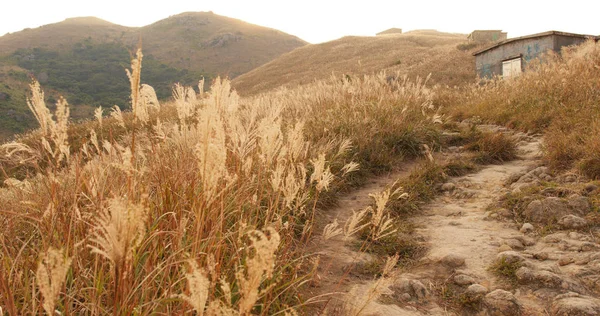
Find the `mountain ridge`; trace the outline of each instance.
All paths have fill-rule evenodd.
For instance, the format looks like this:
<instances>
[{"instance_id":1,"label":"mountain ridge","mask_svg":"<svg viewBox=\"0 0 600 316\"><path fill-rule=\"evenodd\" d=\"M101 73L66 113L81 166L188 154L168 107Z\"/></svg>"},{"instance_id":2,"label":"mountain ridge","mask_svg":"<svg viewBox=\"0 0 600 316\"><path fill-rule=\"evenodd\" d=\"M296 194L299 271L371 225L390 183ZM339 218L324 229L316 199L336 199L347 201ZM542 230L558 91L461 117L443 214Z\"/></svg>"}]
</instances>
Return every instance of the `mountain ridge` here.
<instances>
[{"instance_id":1,"label":"mountain ridge","mask_svg":"<svg viewBox=\"0 0 600 316\"><path fill-rule=\"evenodd\" d=\"M25 93L32 78L36 78L45 90L48 104L53 104L59 95L63 95L72 106L72 118L77 119L90 118L98 105L107 108L116 105L126 110L129 106L125 69L129 66L131 56L140 43L144 54L142 81L153 86L160 98L169 98L173 84L179 82L183 84L196 86L201 78L206 78L207 85L216 76L233 78L307 43L298 37L276 30L208 12L183 12L141 27L128 27L112 23L96 17L72 17L63 21L0 36L0 139L23 132L37 125L26 105Z\"/></svg>"}]
</instances>

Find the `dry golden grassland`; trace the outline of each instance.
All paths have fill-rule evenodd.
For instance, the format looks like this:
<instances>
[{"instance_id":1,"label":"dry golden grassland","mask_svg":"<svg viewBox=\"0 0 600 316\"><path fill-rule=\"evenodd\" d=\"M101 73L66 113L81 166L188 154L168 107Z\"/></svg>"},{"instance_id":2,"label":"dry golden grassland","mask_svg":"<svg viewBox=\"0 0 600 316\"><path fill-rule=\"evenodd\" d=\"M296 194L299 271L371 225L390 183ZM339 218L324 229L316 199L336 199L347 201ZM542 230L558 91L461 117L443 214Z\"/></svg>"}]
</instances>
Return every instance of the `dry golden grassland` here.
<instances>
[{"instance_id":1,"label":"dry golden grassland","mask_svg":"<svg viewBox=\"0 0 600 316\"><path fill-rule=\"evenodd\" d=\"M595 179L600 178L600 49L599 43L591 41L579 46L564 48L561 55L552 53L537 61L529 64L527 71L520 76L510 80L493 80L484 84L452 89L443 88L436 91L436 104L443 106L447 112L459 119L474 116L478 116L485 121L493 122L528 131L541 132L545 133L544 153L547 164L554 169L561 170L577 167L584 174Z\"/></svg>"},{"instance_id":2,"label":"dry golden grassland","mask_svg":"<svg viewBox=\"0 0 600 316\"><path fill-rule=\"evenodd\" d=\"M232 82L233 86L244 95L250 95L270 90L282 86L293 87L329 78L332 74L339 75L369 75L378 73L383 70L390 72L398 72L400 76L407 75L412 78L417 76L424 77L434 73L431 84L446 84L452 86L474 81L474 57L468 52L457 49L457 45L466 42L466 35L445 33L433 31L413 31L404 34L372 37L346 37L333 41L298 48L266 64L236 78Z\"/></svg>"},{"instance_id":3,"label":"dry golden grassland","mask_svg":"<svg viewBox=\"0 0 600 316\"><path fill-rule=\"evenodd\" d=\"M314 231L315 212L320 205L331 203L337 192L359 183L366 175L389 169L404 158L421 154L421 144L437 147L438 133L433 123L439 120L432 93L423 82L400 79L390 83L384 74L349 79L336 77L292 90L283 90L242 99L232 90L227 80L216 80L209 92L176 85L171 103L159 104L151 87L141 84L142 54L138 52L130 71L132 113L124 114L115 107L107 118L98 108L95 121L70 126L68 103L61 98L53 115L45 104L41 87L34 81L28 103L41 127L35 132L0 146L0 173L4 181L0 190L0 308L10 315L46 314L81 315L119 315L182 314L195 310L198 315L294 315L311 298L302 296L298 290L312 277L317 259L304 251ZM342 226L327 226L325 236L355 233L359 229L370 228L372 240L392 234L395 220L385 213L386 198L379 198L376 206Z\"/></svg>"}]
</instances>

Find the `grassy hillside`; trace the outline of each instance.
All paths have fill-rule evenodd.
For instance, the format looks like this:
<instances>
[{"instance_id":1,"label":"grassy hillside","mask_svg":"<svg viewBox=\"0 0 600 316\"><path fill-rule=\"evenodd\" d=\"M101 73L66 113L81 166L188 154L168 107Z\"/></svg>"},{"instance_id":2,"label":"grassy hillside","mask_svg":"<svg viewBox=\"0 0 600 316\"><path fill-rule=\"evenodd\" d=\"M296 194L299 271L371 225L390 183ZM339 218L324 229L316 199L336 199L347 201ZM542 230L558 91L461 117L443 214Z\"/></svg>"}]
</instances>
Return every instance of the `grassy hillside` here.
<instances>
[{"instance_id":1,"label":"grassy hillside","mask_svg":"<svg viewBox=\"0 0 600 316\"><path fill-rule=\"evenodd\" d=\"M0 91L9 97L0 97L0 117L0 139L35 127L34 121L26 106L25 92L32 77L37 79L49 90L46 96L49 103L53 104L59 95L64 95L73 107L72 114L73 119L90 118L95 106L111 107L117 105L124 109L129 107L127 79L124 69L129 62L132 50L141 42L145 52L143 82L154 87L160 100L170 96L173 83L179 82L188 85L195 85L203 77L209 82L217 76L236 76L306 43L296 37L278 31L210 13L200 12L178 14L142 28L129 28L91 17L68 19L62 22L10 34L0 37L0 86Z\"/></svg>"},{"instance_id":2,"label":"grassy hillside","mask_svg":"<svg viewBox=\"0 0 600 316\"><path fill-rule=\"evenodd\" d=\"M42 48L54 51L61 51L70 50L75 44L88 38L103 42L112 42L123 40L128 33L133 32L138 28L132 28L118 25L93 17L80 17L67 19L62 22L42 26L32 29L25 29L19 32L10 33L0 37L0 56L10 55L15 51L19 49Z\"/></svg>"},{"instance_id":3,"label":"grassy hillside","mask_svg":"<svg viewBox=\"0 0 600 316\"><path fill-rule=\"evenodd\" d=\"M269 93L259 99L238 97L227 81L216 80L209 92L199 92L191 88L179 88L174 95L175 101L149 107L145 100L149 91L140 87L138 61L132 62L132 96L135 107L132 113L113 112L111 117L79 124L68 124L68 109L58 105L54 117L41 99L39 86L33 86L34 104L42 129L0 147L0 184L0 229L5 237L0 248L0 304L9 315L56 313L68 315L108 314L120 315L183 314L232 315L271 315L286 311L293 315L309 300L298 291L317 275L314 268L318 262L305 253L315 229L315 213L318 207L369 174L389 170L405 158L421 155L421 144L436 148L439 140L431 91L420 82L387 82L385 76L371 76L351 81L338 78L292 90ZM365 245L396 232L395 219L390 218L385 204L402 191L399 187L391 196L377 198L377 211L363 210L344 225L346 237L367 231ZM331 231L341 235L341 227Z\"/></svg>"},{"instance_id":4,"label":"grassy hillside","mask_svg":"<svg viewBox=\"0 0 600 316\"><path fill-rule=\"evenodd\" d=\"M468 52L457 49L457 45L466 42L466 35L423 30L408 32L403 34L372 37L345 37L334 41L301 47L278 58L233 80L232 85L243 94L253 94L284 85L293 86L327 78L333 73L359 75L376 73L382 70L413 76L426 77L429 73L433 74L431 83L438 83L452 85L473 81L475 76L474 59Z\"/></svg>"},{"instance_id":5,"label":"grassy hillside","mask_svg":"<svg viewBox=\"0 0 600 316\"><path fill-rule=\"evenodd\" d=\"M0 56L9 55L19 49L28 49L41 48L52 51L62 52L69 51L87 39L97 43L118 43L131 50L135 48L141 38L145 55L152 55L167 65L181 69L186 69L233 77L259 66L284 53L306 44L303 40L291 35L272 29L244 22L240 20L217 15L211 12L187 12L166 18L150 25L138 28L121 26L94 17L72 18L61 22L10 34L0 37Z\"/></svg>"},{"instance_id":6,"label":"grassy hillside","mask_svg":"<svg viewBox=\"0 0 600 316\"><path fill-rule=\"evenodd\" d=\"M225 75L232 78L251 70L283 54L306 44L303 40L280 31L251 24L238 20L210 13L188 13L173 16L144 27L133 33L133 37L128 40L132 43L137 42L137 36L141 35L145 54L149 54L166 63L177 68L198 70L214 74Z\"/></svg>"}]
</instances>

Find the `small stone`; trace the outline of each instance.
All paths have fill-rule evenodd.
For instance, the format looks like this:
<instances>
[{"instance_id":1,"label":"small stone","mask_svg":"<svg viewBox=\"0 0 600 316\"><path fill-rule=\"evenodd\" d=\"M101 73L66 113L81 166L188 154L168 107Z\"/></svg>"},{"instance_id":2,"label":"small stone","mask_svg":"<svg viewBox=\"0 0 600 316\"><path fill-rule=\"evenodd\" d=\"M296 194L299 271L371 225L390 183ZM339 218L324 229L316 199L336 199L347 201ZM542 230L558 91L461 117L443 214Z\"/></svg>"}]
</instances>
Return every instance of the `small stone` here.
<instances>
[{"instance_id":1,"label":"small stone","mask_svg":"<svg viewBox=\"0 0 600 316\"><path fill-rule=\"evenodd\" d=\"M498 251L499 253L513 250L509 245L505 244L501 245L498 249Z\"/></svg>"},{"instance_id":2,"label":"small stone","mask_svg":"<svg viewBox=\"0 0 600 316\"><path fill-rule=\"evenodd\" d=\"M454 190L456 187L457 186L453 183L449 182L448 183L444 183L441 188L442 191L446 191L446 192Z\"/></svg>"},{"instance_id":3,"label":"small stone","mask_svg":"<svg viewBox=\"0 0 600 316\"><path fill-rule=\"evenodd\" d=\"M548 197L542 200L535 200L529 203L522 214L529 220L535 223L542 223L547 224L552 222L557 219L561 218L566 215L570 213L566 202L557 197Z\"/></svg>"},{"instance_id":4,"label":"small stone","mask_svg":"<svg viewBox=\"0 0 600 316\"><path fill-rule=\"evenodd\" d=\"M481 297L488 293L488 289L485 287L479 284L473 284L468 287L464 293L466 295L471 298L480 297Z\"/></svg>"},{"instance_id":5,"label":"small stone","mask_svg":"<svg viewBox=\"0 0 600 316\"><path fill-rule=\"evenodd\" d=\"M569 238L575 240L581 240L582 236L583 237L585 236L580 233L576 232L569 232L568 235Z\"/></svg>"},{"instance_id":6,"label":"small stone","mask_svg":"<svg viewBox=\"0 0 600 316\"><path fill-rule=\"evenodd\" d=\"M585 215L590 211L591 207L588 198L577 194L574 194L570 196L569 195L567 204L574 214L581 216Z\"/></svg>"},{"instance_id":7,"label":"small stone","mask_svg":"<svg viewBox=\"0 0 600 316\"><path fill-rule=\"evenodd\" d=\"M440 260L441 263L451 268L456 268L464 265L465 263L465 257L461 255L452 253L447 255Z\"/></svg>"},{"instance_id":8,"label":"small stone","mask_svg":"<svg viewBox=\"0 0 600 316\"><path fill-rule=\"evenodd\" d=\"M576 293L571 292L569 293L556 296L552 304L551 311L552 315L579 315L583 316L592 315L600 315L600 301L596 298L580 295Z\"/></svg>"},{"instance_id":9,"label":"small stone","mask_svg":"<svg viewBox=\"0 0 600 316\"><path fill-rule=\"evenodd\" d=\"M503 217L509 218L513 216L513 214L510 210L503 208L501 208L497 210L496 213Z\"/></svg>"},{"instance_id":10,"label":"small stone","mask_svg":"<svg viewBox=\"0 0 600 316\"><path fill-rule=\"evenodd\" d=\"M500 215L496 213L492 213L490 216L490 218L495 219L497 219L499 216Z\"/></svg>"},{"instance_id":11,"label":"small stone","mask_svg":"<svg viewBox=\"0 0 600 316\"><path fill-rule=\"evenodd\" d=\"M558 260L558 265L560 266L564 266L570 264L574 262L574 259L572 257L564 256Z\"/></svg>"},{"instance_id":12,"label":"small stone","mask_svg":"<svg viewBox=\"0 0 600 316\"><path fill-rule=\"evenodd\" d=\"M467 275L461 274L454 276L454 283L458 285L470 285L474 283L475 283L475 279L472 277Z\"/></svg>"},{"instance_id":13,"label":"small stone","mask_svg":"<svg viewBox=\"0 0 600 316\"><path fill-rule=\"evenodd\" d=\"M568 237L567 236L565 233L555 233L546 236L542 239L544 243L559 243Z\"/></svg>"},{"instance_id":14,"label":"small stone","mask_svg":"<svg viewBox=\"0 0 600 316\"><path fill-rule=\"evenodd\" d=\"M515 275L520 284L534 283L542 285L545 287L554 288L560 288L564 285L568 287L570 284L564 283L562 278L558 275L552 272L543 270L539 270L535 271L527 267L521 267L516 271Z\"/></svg>"},{"instance_id":15,"label":"small stone","mask_svg":"<svg viewBox=\"0 0 600 316\"><path fill-rule=\"evenodd\" d=\"M417 300L418 301L424 301L426 298L428 294L427 288L420 281L416 280L410 280L409 284L412 291L412 292Z\"/></svg>"},{"instance_id":16,"label":"small stone","mask_svg":"<svg viewBox=\"0 0 600 316\"><path fill-rule=\"evenodd\" d=\"M404 301L402 302L410 301L412 297L411 296L409 293L403 293L397 296L397 297L399 301Z\"/></svg>"},{"instance_id":17,"label":"small stone","mask_svg":"<svg viewBox=\"0 0 600 316\"><path fill-rule=\"evenodd\" d=\"M594 191L598 190L598 186L592 183L587 183L583 189L584 193L587 194L592 193Z\"/></svg>"},{"instance_id":18,"label":"small stone","mask_svg":"<svg viewBox=\"0 0 600 316\"><path fill-rule=\"evenodd\" d=\"M548 172L549 171L548 167L542 166L536 168L531 171L530 170L530 174L532 174L538 176L539 176Z\"/></svg>"},{"instance_id":19,"label":"small stone","mask_svg":"<svg viewBox=\"0 0 600 316\"><path fill-rule=\"evenodd\" d=\"M534 226L532 224L528 223L524 223L520 230L521 233L528 233L533 232L534 228Z\"/></svg>"},{"instance_id":20,"label":"small stone","mask_svg":"<svg viewBox=\"0 0 600 316\"><path fill-rule=\"evenodd\" d=\"M534 253L533 256L536 259L542 261L547 260L549 258L549 254L546 252L537 252L539 253Z\"/></svg>"},{"instance_id":21,"label":"small stone","mask_svg":"<svg viewBox=\"0 0 600 316\"><path fill-rule=\"evenodd\" d=\"M507 263L509 264L523 262L525 259L518 253L514 251L504 251L506 252L502 252L497 255L497 260L503 260Z\"/></svg>"},{"instance_id":22,"label":"small stone","mask_svg":"<svg viewBox=\"0 0 600 316\"><path fill-rule=\"evenodd\" d=\"M497 289L487 294L484 299L484 305L490 315L494 316L499 315L521 315L521 307L517 300L512 293L501 289Z\"/></svg>"},{"instance_id":23,"label":"small stone","mask_svg":"<svg viewBox=\"0 0 600 316\"><path fill-rule=\"evenodd\" d=\"M525 248L522 242L516 239L506 239L504 242L513 249L516 250L522 250Z\"/></svg>"},{"instance_id":24,"label":"small stone","mask_svg":"<svg viewBox=\"0 0 600 316\"><path fill-rule=\"evenodd\" d=\"M574 264L579 265L586 265L592 260L588 257L581 257L576 260L575 260Z\"/></svg>"},{"instance_id":25,"label":"small stone","mask_svg":"<svg viewBox=\"0 0 600 316\"><path fill-rule=\"evenodd\" d=\"M586 252L595 250L598 248L596 244L591 242L585 242L579 247L579 251Z\"/></svg>"},{"instance_id":26,"label":"small stone","mask_svg":"<svg viewBox=\"0 0 600 316\"><path fill-rule=\"evenodd\" d=\"M491 216L492 212L490 211L488 211L484 213L483 220L487 221L491 220Z\"/></svg>"},{"instance_id":27,"label":"small stone","mask_svg":"<svg viewBox=\"0 0 600 316\"><path fill-rule=\"evenodd\" d=\"M534 238L528 237L523 237L522 236L521 241L525 246L532 246L536 244L536 240Z\"/></svg>"},{"instance_id":28,"label":"small stone","mask_svg":"<svg viewBox=\"0 0 600 316\"><path fill-rule=\"evenodd\" d=\"M585 227L588 225L588 221L583 218L573 215L566 215L559 220L558 223L560 226L566 229L577 229Z\"/></svg>"},{"instance_id":29,"label":"small stone","mask_svg":"<svg viewBox=\"0 0 600 316\"><path fill-rule=\"evenodd\" d=\"M517 279L520 283L525 283L529 282L534 279L534 275L533 271L529 268L525 267L520 267L515 273L515 275Z\"/></svg>"}]
</instances>

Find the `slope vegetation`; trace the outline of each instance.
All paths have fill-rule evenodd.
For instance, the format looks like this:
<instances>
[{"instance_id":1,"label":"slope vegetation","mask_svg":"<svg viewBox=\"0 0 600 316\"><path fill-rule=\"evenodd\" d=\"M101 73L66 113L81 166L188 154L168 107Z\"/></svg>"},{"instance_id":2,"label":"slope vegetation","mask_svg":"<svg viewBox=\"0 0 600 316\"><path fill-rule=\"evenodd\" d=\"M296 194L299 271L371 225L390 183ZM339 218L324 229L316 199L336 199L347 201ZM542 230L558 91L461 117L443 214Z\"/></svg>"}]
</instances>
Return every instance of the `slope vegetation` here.
<instances>
[{"instance_id":1,"label":"slope vegetation","mask_svg":"<svg viewBox=\"0 0 600 316\"><path fill-rule=\"evenodd\" d=\"M207 12L189 12L173 16L142 28L134 28L117 25L94 17L72 18L62 22L0 36L0 139L35 127L33 116L28 112L23 91L27 90L31 77L35 78L45 87L47 100L52 105L62 94L73 106L72 119L90 118L94 108L99 106L129 108L129 103L125 68L135 47L141 42L145 52L143 81L155 87L159 99L169 98L173 83L195 85L202 76L209 80L219 75L234 77L267 62L280 55L306 43L298 38L282 32Z\"/></svg>"},{"instance_id":2,"label":"slope vegetation","mask_svg":"<svg viewBox=\"0 0 600 316\"><path fill-rule=\"evenodd\" d=\"M233 85L241 94L253 94L284 85L291 86L304 84L317 80L328 78L332 73L337 74L359 75L375 73L384 70L404 75L424 77L433 72L432 83L455 85L474 80L474 59L468 52L457 49L457 45L466 41L466 35L445 33L429 30L422 30L395 35L371 37L344 37L334 41L301 47L276 59L233 80Z\"/></svg>"}]
</instances>

